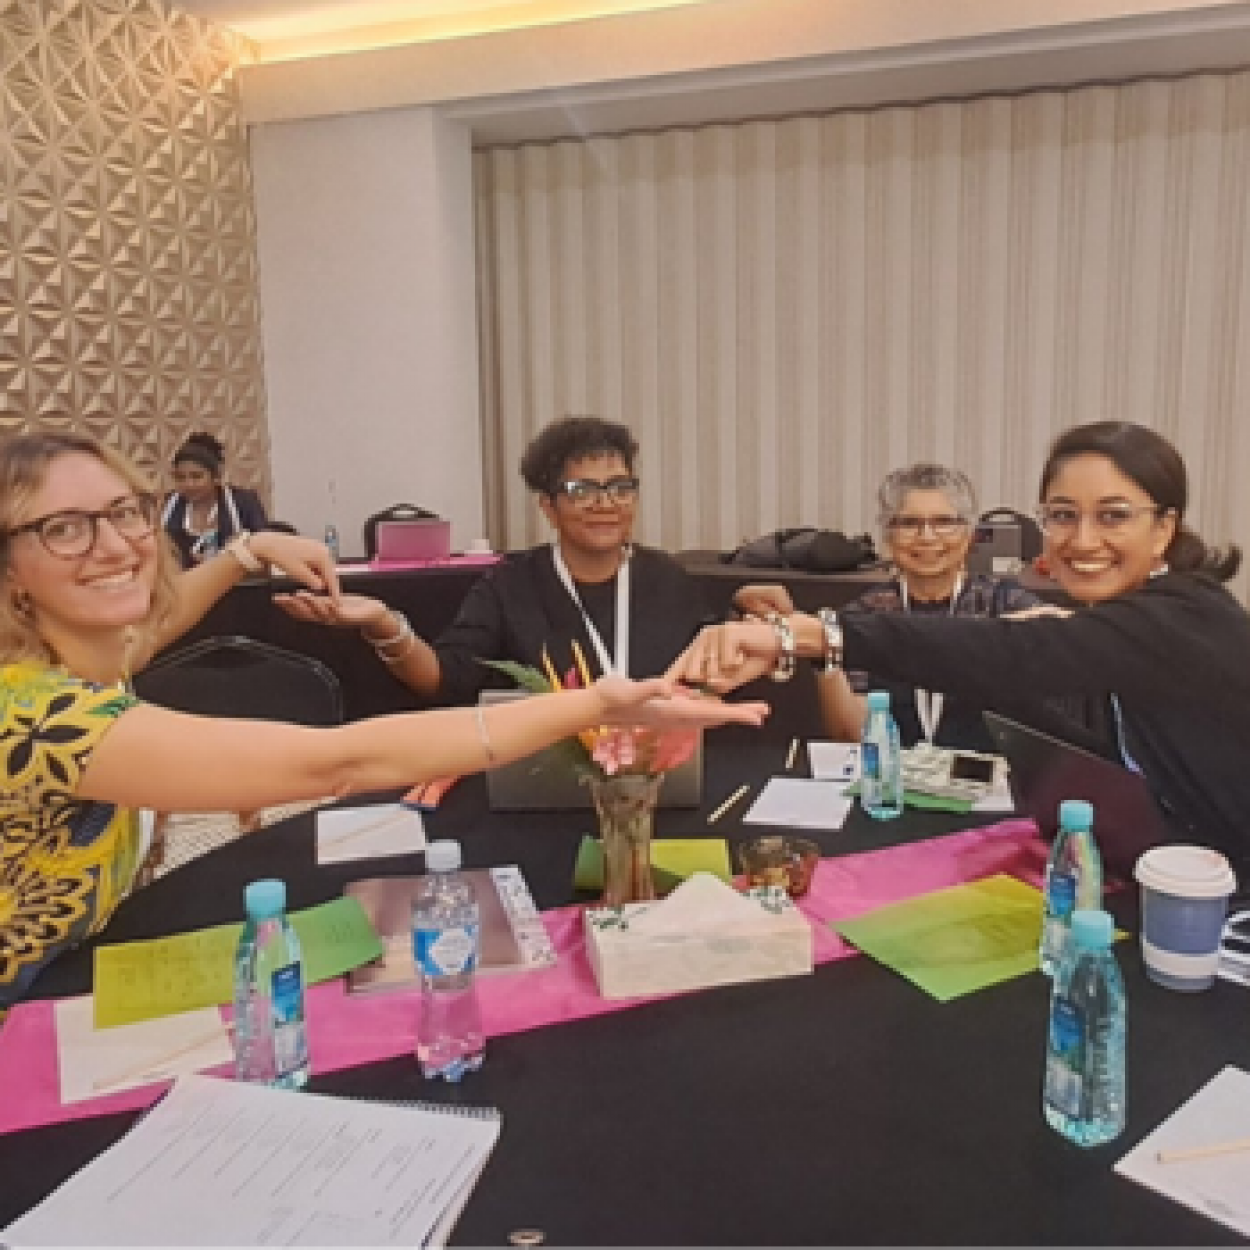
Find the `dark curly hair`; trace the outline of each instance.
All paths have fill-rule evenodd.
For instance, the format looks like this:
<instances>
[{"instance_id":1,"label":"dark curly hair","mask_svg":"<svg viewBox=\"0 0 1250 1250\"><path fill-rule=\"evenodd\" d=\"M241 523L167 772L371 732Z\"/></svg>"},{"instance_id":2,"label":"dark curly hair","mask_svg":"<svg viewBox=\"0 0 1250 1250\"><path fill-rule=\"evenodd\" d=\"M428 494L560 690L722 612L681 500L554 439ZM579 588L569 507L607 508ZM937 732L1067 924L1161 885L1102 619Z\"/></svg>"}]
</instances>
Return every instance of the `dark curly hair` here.
<instances>
[{"instance_id":1,"label":"dark curly hair","mask_svg":"<svg viewBox=\"0 0 1250 1250\"><path fill-rule=\"evenodd\" d=\"M214 478L221 476L224 466L225 448L221 441L208 432L201 431L190 434L174 454L172 463L176 466L181 462L191 461L206 469Z\"/></svg>"},{"instance_id":2,"label":"dark curly hair","mask_svg":"<svg viewBox=\"0 0 1250 1250\"><path fill-rule=\"evenodd\" d=\"M592 456L618 454L625 463L629 472L633 474L638 445L631 431L625 425L590 416L567 416L550 423L528 444L521 458L520 471L527 486L537 494L553 497L558 491L570 461Z\"/></svg>"},{"instance_id":3,"label":"dark curly hair","mask_svg":"<svg viewBox=\"0 0 1250 1250\"><path fill-rule=\"evenodd\" d=\"M1176 532L1164 556L1172 570L1204 572L1224 582L1232 578L1241 564L1241 550L1233 543L1224 549L1210 547L1183 522L1188 500L1187 471L1179 451L1161 435L1147 427L1130 422L1106 421L1074 427L1060 434L1053 443L1041 477L1039 497L1044 502L1047 490L1060 470L1070 459L1087 453L1106 457L1127 477L1140 486L1157 506L1172 512L1176 518Z\"/></svg>"}]
</instances>

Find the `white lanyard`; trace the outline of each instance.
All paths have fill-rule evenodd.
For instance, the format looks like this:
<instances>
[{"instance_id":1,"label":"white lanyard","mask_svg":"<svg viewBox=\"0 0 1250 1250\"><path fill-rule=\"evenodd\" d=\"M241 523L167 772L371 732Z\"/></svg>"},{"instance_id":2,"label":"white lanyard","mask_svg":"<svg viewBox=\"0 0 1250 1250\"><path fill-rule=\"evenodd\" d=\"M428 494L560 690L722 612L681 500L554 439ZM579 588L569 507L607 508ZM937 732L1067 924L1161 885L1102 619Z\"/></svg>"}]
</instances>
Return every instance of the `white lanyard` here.
<instances>
[{"instance_id":1,"label":"white lanyard","mask_svg":"<svg viewBox=\"0 0 1250 1250\"><path fill-rule=\"evenodd\" d=\"M602 674L615 673L624 676L629 676L629 658L630 558L630 547L623 548L621 561L616 574L615 630L616 652L615 660L608 652L603 640L587 612L578 593L573 579L561 553L558 543L552 543L553 561L557 574L569 595L580 611L589 637L598 657Z\"/></svg>"},{"instance_id":2,"label":"white lanyard","mask_svg":"<svg viewBox=\"0 0 1250 1250\"><path fill-rule=\"evenodd\" d=\"M945 696L939 692L931 692L917 687L914 692L918 718L922 734L926 742L933 743L941 720ZM953 616L964 584L963 574L959 573L952 591L950 600L949 615ZM904 612L910 613L910 599L905 578L900 578L900 595Z\"/></svg>"}]
</instances>

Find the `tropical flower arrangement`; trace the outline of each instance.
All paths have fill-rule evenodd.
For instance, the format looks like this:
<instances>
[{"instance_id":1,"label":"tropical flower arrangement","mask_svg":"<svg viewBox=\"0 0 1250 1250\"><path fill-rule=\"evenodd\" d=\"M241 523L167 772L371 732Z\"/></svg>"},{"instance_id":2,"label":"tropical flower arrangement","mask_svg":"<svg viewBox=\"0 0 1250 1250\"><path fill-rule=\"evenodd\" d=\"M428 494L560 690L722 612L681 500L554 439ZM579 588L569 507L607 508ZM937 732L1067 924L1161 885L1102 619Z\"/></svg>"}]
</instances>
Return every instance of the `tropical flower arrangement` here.
<instances>
[{"instance_id":1,"label":"tropical flower arrangement","mask_svg":"<svg viewBox=\"0 0 1250 1250\"><path fill-rule=\"evenodd\" d=\"M698 745L699 731L693 728L671 728L660 731L643 726L601 726L585 730L564 742L561 749L567 752L570 766L589 779L623 776L658 776L673 770L690 759ZM581 647L575 639L572 645L574 664L561 678L544 647L541 670L510 661L482 661L489 666L506 674L521 688L536 693L560 692L588 687L593 681Z\"/></svg>"}]
</instances>

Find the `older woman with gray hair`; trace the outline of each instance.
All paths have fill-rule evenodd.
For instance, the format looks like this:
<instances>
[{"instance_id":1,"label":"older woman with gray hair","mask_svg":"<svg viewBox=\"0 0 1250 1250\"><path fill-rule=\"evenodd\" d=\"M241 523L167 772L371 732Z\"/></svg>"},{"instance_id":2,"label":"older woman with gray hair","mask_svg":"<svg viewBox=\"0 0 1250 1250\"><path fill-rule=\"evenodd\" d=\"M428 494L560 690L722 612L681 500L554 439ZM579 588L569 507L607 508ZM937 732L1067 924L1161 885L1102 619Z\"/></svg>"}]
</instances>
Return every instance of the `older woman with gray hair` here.
<instances>
[{"instance_id":1,"label":"older woman with gray hair","mask_svg":"<svg viewBox=\"0 0 1250 1250\"><path fill-rule=\"evenodd\" d=\"M878 521L886 551L894 566L890 579L868 589L841 610L841 615L889 613L995 617L1033 607L1040 601L1013 579L968 573L965 562L974 537L977 504L972 484L964 472L931 463L919 463L889 473L878 489ZM835 740L856 741L861 735L868 689L888 689L904 746L927 740L943 747L988 751L994 750L977 709L945 696L942 692L923 690L887 680L870 672L834 670L816 675L825 729ZM746 615L787 614L794 608L781 586L745 586L735 594L735 606Z\"/></svg>"}]
</instances>

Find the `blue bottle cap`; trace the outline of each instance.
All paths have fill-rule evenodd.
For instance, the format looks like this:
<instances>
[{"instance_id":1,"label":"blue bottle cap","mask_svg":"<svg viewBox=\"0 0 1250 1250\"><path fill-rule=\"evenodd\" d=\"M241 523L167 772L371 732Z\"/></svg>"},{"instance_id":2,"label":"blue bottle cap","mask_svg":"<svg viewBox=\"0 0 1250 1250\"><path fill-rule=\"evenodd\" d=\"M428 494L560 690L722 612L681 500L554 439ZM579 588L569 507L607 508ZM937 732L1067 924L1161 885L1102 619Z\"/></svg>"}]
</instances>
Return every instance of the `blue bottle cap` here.
<instances>
[{"instance_id":1,"label":"blue bottle cap","mask_svg":"<svg viewBox=\"0 0 1250 1250\"><path fill-rule=\"evenodd\" d=\"M1071 920L1071 939L1075 947L1081 949L1096 950L1108 948L1111 944L1114 932L1112 917L1105 910L1074 910Z\"/></svg>"},{"instance_id":2,"label":"blue bottle cap","mask_svg":"<svg viewBox=\"0 0 1250 1250\"><path fill-rule=\"evenodd\" d=\"M889 710L890 706L890 696L888 691L877 690L867 693L867 706L870 711L877 710Z\"/></svg>"},{"instance_id":3,"label":"blue bottle cap","mask_svg":"<svg viewBox=\"0 0 1250 1250\"><path fill-rule=\"evenodd\" d=\"M1068 799L1060 802L1059 807L1059 819L1060 827L1069 830L1093 830L1094 813L1092 804L1084 800Z\"/></svg>"},{"instance_id":4,"label":"blue bottle cap","mask_svg":"<svg viewBox=\"0 0 1250 1250\"><path fill-rule=\"evenodd\" d=\"M246 913L249 918L256 921L277 917L285 911L286 903L286 887L284 881L277 879L263 879L250 883L245 889L244 901Z\"/></svg>"},{"instance_id":5,"label":"blue bottle cap","mask_svg":"<svg viewBox=\"0 0 1250 1250\"><path fill-rule=\"evenodd\" d=\"M457 871L461 867L462 859L461 847L458 841L450 839L431 841L426 850L426 862L427 870L432 873L444 873Z\"/></svg>"}]
</instances>

